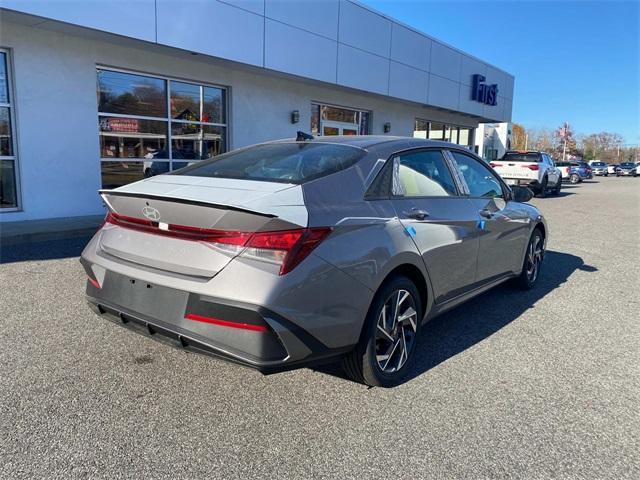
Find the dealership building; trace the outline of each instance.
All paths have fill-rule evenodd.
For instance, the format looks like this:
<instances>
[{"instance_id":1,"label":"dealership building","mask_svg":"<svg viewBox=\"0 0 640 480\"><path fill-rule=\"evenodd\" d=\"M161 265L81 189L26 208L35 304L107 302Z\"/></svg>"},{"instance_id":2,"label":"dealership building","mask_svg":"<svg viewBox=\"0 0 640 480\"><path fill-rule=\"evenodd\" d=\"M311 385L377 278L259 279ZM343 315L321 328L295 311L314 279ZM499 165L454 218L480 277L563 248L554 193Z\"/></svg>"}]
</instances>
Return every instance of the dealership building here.
<instances>
[{"instance_id":1,"label":"dealership building","mask_svg":"<svg viewBox=\"0 0 640 480\"><path fill-rule=\"evenodd\" d=\"M421 137L449 141L477 150L476 130L481 123L505 123L511 120L514 79L513 75L352 0L94 0L88 1L0 0L0 222L91 216L105 211L97 192L167 171L249 144L294 136L299 129L317 136L366 134Z\"/></svg>"}]
</instances>

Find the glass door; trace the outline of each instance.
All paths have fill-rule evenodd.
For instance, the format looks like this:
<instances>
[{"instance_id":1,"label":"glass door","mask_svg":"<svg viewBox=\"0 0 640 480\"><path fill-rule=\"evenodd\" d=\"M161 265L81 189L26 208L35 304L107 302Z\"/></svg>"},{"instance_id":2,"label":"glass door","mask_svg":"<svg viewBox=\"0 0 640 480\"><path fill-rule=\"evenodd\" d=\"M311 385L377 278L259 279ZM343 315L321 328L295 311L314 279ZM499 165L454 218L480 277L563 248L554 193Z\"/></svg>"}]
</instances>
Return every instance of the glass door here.
<instances>
[{"instance_id":1,"label":"glass door","mask_svg":"<svg viewBox=\"0 0 640 480\"><path fill-rule=\"evenodd\" d=\"M356 124L341 122L326 121L322 121L321 127L322 135L328 136L333 135L358 135L358 125Z\"/></svg>"}]
</instances>

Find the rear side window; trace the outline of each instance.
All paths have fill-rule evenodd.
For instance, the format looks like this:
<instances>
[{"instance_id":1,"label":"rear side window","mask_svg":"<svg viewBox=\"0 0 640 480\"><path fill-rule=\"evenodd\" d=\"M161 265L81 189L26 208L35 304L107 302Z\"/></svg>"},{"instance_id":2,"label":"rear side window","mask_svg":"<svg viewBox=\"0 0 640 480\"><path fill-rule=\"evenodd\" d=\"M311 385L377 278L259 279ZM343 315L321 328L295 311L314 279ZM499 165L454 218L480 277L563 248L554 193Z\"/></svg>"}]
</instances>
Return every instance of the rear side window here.
<instances>
[{"instance_id":1,"label":"rear side window","mask_svg":"<svg viewBox=\"0 0 640 480\"><path fill-rule=\"evenodd\" d=\"M455 183L440 150L430 150L401 154L395 167L397 171L394 177L393 194L408 197L421 197L452 196L457 194Z\"/></svg>"},{"instance_id":2,"label":"rear side window","mask_svg":"<svg viewBox=\"0 0 640 480\"><path fill-rule=\"evenodd\" d=\"M540 153L529 153L511 152L507 152L502 159L507 161L514 162L531 162L542 163L542 157Z\"/></svg>"},{"instance_id":3,"label":"rear side window","mask_svg":"<svg viewBox=\"0 0 640 480\"><path fill-rule=\"evenodd\" d=\"M172 172L176 175L253 180L261 181L299 184L343 170L353 165L365 155L366 151L357 147L339 144L295 142L297 143L281 143L265 144L227 153L206 161Z\"/></svg>"}]
</instances>

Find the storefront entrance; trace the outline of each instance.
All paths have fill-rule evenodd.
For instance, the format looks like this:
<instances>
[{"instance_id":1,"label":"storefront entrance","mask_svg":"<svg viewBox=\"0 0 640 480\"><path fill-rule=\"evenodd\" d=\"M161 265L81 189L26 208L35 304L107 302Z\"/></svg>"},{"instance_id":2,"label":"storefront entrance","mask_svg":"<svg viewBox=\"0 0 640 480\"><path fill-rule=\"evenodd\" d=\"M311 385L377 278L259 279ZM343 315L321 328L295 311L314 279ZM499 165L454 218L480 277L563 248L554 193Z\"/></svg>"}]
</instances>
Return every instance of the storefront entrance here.
<instances>
[{"instance_id":1,"label":"storefront entrance","mask_svg":"<svg viewBox=\"0 0 640 480\"><path fill-rule=\"evenodd\" d=\"M337 135L364 135L369 134L370 112L366 111L320 104L312 103L311 108L311 131L312 135L330 136Z\"/></svg>"},{"instance_id":2,"label":"storefront entrance","mask_svg":"<svg viewBox=\"0 0 640 480\"><path fill-rule=\"evenodd\" d=\"M333 135L358 135L359 125L350 123L335 122L327 121L321 121L321 127L322 135L326 136Z\"/></svg>"}]
</instances>

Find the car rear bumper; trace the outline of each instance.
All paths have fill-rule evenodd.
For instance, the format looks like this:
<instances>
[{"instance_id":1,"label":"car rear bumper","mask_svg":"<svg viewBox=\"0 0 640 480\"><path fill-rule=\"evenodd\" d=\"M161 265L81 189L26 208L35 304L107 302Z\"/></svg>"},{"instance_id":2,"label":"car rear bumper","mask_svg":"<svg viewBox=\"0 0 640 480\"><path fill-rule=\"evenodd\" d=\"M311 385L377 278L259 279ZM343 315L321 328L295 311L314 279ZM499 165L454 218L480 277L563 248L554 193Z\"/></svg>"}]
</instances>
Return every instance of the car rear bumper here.
<instances>
[{"instance_id":1,"label":"car rear bumper","mask_svg":"<svg viewBox=\"0 0 640 480\"><path fill-rule=\"evenodd\" d=\"M524 179L518 178L502 177L508 185L516 185L529 187L534 188L539 188L540 183L537 179L531 180L533 179Z\"/></svg>"},{"instance_id":2,"label":"car rear bumper","mask_svg":"<svg viewBox=\"0 0 640 480\"><path fill-rule=\"evenodd\" d=\"M178 347L227 359L269 373L321 362L346 353L357 343L373 292L338 269L312 254L293 271L283 277L274 276L272 269L256 266L249 261L234 260L211 279L192 279L113 258L101 251L95 237L85 249L80 260L89 278L86 289L87 298L94 312L125 327Z\"/></svg>"}]
</instances>

